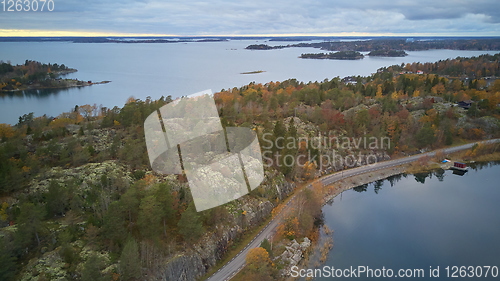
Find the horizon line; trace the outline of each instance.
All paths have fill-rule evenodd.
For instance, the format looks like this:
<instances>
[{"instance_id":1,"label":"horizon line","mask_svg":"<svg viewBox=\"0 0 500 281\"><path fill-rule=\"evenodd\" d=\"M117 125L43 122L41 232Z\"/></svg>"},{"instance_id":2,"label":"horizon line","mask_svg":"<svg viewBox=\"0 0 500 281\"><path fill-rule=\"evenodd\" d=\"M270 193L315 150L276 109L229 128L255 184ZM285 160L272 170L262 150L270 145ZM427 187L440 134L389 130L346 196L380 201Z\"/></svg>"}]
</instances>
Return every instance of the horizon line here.
<instances>
[{"instance_id":1,"label":"horizon line","mask_svg":"<svg viewBox=\"0 0 500 281\"><path fill-rule=\"evenodd\" d=\"M264 38L269 37L500 37L500 35L484 34L451 34L429 33L377 33L355 32L323 33L279 33L257 34L196 34L188 35L172 34L150 33L125 33L113 32L91 31L66 31L34 30L12 29L0 29L0 37L4 38L9 37L21 37L25 38L34 37L170 37L172 38L187 37L260 37Z\"/></svg>"}]
</instances>

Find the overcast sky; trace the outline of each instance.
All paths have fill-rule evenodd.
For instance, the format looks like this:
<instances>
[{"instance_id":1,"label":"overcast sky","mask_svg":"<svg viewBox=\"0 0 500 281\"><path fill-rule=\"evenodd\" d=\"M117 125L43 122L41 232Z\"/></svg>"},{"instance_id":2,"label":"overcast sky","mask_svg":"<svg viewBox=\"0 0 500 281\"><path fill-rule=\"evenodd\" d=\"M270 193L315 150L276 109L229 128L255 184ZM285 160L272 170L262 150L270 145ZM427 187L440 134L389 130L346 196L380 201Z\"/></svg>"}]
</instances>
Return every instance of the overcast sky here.
<instances>
[{"instance_id":1,"label":"overcast sky","mask_svg":"<svg viewBox=\"0 0 500 281\"><path fill-rule=\"evenodd\" d=\"M241 1L231 0L200 1L182 0L167 1L147 0L89 0L53 0L55 4L54 12L0 12L0 35L22 35L29 31L50 31L93 32L111 34L208 35L302 34L333 35L427 35L500 36L500 0L455 1L447 0L394 1L367 0L355 1L302 0L298 1L270 0Z\"/></svg>"}]
</instances>

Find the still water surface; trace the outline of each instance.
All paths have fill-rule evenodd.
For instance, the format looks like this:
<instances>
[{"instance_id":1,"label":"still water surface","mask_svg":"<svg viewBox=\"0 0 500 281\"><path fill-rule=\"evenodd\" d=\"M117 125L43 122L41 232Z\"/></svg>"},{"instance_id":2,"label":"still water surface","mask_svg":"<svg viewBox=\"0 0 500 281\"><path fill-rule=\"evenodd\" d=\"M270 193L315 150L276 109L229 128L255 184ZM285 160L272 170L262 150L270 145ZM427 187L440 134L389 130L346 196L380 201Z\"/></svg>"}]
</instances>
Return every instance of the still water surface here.
<instances>
[{"instance_id":1,"label":"still water surface","mask_svg":"<svg viewBox=\"0 0 500 281\"><path fill-rule=\"evenodd\" d=\"M235 40L223 42L207 42L151 44L81 43L57 42L28 42L0 43L0 60L21 64L27 59L50 63L64 64L70 67L78 69L77 73L69 74L68 78L97 81L109 80L113 82L108 84L64 90L37 91L0 96L0 123L16 123L19 116L25 113L34 112L36 116L44 115L55 116L64 111L68 111L76 105L99 103L107 107L122 106L130 96L144 100L148 95L155 99L169 95L177 97L194 93L207 89L215 91L245 85L251 82L264 83L271 81L281 81L292 78L302 81L320 81L338 76L360 75L367 76L376 71L379 67L409 62L430 62L460 56L470 57L486 53L494 54L494 51L469 51L437 50L409 52L409 56L402 58L377 58L367 57L362 60L351 61L299 59L300 53L322 52L318 49L310 48L293 48L278 50L258 51L244 50L247 45L257 43L266 43L263 41ZM243 75L239 73L263 69L264 73Z\"/></svg>"},{"instance_id":2,"label":"still water surface","mask_svg":"<svg viewBox=\"0 0 500 281\"><path fill-rule=\"evenodd\" d=\"M341 199L337 196L332 205L324 205L325 225L334 230L334 245L325 264L337 268L368 266L372 268L392 268L395 272L399 269L417 269L421 268L425 270L425 280L429 280L429 267L440 267L440 278L434 278L430 280L447 280L445 266L496 266L500 268L500 179L500 163L484 166L477 170L471 170L463 176L454 175L451 171L443 171L425 174L392 177L388 180L377 182L344 192ZM463 280L498 280L500 275L496 278L466 278ZM355 280L373 280L378 278L355 278ZM326 280L329 278L317 278L314 280ZM448 278L457 280L461 278Z\"/></svg>"}]
</instances>

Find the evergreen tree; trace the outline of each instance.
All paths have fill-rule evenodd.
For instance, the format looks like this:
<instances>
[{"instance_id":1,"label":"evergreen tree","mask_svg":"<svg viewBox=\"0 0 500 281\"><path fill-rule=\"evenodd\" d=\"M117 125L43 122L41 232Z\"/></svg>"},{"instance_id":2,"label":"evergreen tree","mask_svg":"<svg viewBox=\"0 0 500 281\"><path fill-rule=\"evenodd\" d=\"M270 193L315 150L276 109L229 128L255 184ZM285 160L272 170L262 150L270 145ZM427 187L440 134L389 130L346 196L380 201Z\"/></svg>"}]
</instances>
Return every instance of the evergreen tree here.
<instances>
[{"instance_id":1,"label":"evergreen tree","mask_svg":"<svg viewBox=\"0 0 500 281\"><path fill-rule=\"evenodd\" d=\"M173 199L170 186L165 183L160 183L157 187L155 194L157 202L159 203L162 211L162 216L164 232L165 238L167 235L167 225L173 225L175 218L175 212L173 208Z\"/></svg>"},{"instance_id":2,"label":"evergreen tree","mask_svg":"<svg viewBox=\"0 0 500 281\"><path fill-rule=\"evenodd\" d=\"M46 207L49 217L52 217L58 215L62 215L66 208L68 200L65 188L64 188L57 182L53 180L49 183L48 191L46 194Z\"/></svg>"},{"instance_id":3,"label":"evergreen tree","mask_svg":"<svg viewBox=\"0 0 500 281\"><path fill-rule=\"evenodd\" d=\"M268 253L270 258L271 257L272 258L273 256L270 242L269 241L266 237L262 242L261 241L260 247L265 249Z\"/></svg>"},{"instance_id":4,"label":"evergreen tree","mask_svg":"<svg viewBox=\"0 0 500 281\"><path fill-rule=\"evenodd\" d=\"M125 246L120 257L120 262L119 267L120 265L121 276L123 280L127 280L136 279L141 276L141 263L139 255L138 244L133 238L129 238L125 245Z\"/></svg>"},{"instance_id":5,"label":"evergreen tree","mask_svg":"<svg viewBox=\"0 0 500 281\"><path fill-rule=\"evenodd\" d=\"M430 145L434 143L435 139L434 131L430 123L426 123L418 132L415 137L417 141L417 143L420 147L424 147Z\"/></svg>"},{"instance_id":6,"label":"evergreen tree","mask_svg":"<svg viewBox=\"0 0 500 281\"><path fill-rule=\"evenodd\" d=\"M160 227L160 223L162 219L163 211L159 203L153 194L142 199L140 205L140 209L138 217L138 225L140 229L141 234L146 238L153 239L157 237L161 229Z\"/></svg>"},{"instance_id":7,"label":"evergreen tree","mask_svg":"<svg viewBox=\"0 0 500 281\"><path fill-rule=\"evenodd\" d=\"M101 281L105 280L101 273L101 268L103 267L103 263L101 259L94 253L93 253L84 264L82 274L81 280L84 281Z\"/></svg>"},{"instance_id":8,"label":"evergreen tree","mask_svg":"<svg viewBox=\"0 0 500 281\"><path fill-rule=\"evenodd\" d=\"M103 219L103 229L104 237L119 245L122 245L126 234L125 220L125 215L119 202L115 201L110 204L106 213Z\"/></svg>"},{"instance_id":9,"label":"evergreen tree","mask_svg":"<svg viewBox=\"0 0 500 281\"><path fill-rule=\"evenodd\" d=\"M120 201L128 215L129 223L129 230L131 233L132 221L133 223L133 218L135 218L139 208L139 204L140 202L138 198L139 197L139 193L136 186L131 186L127 191L121 198Z\"/></svg>"},{"instance_id":10,"label":"evergreen tree","mask_svg":"<svg viewBox=\"0 0 500 281\"><path fill-rule=\"evenodd\" d=\"M289 126L288 131L289 135L293 137L294 138L298 137L297 136L297 130L295 126L294 119L292 118L290 118Z\"/></svg>"},{"instance_id":11,"label":"evergreen tree","mask_svg":"<svg viewBox=\"0 0 500 281\"><path fill-rule=\"evenodd\" d=\"M15 275L16 271L16 265L15 260L16 260L9 246L5 240L7 239L5 238L0 238L0 280L14 280Z\"/></svg>"},{"instance_id":12,"label":"evergreen tree","mask_svg":"<svg viewBox=\"0 0 500 281\"><path fill-rule=\"evenodd\" d=\"M32 203L24 203L21 207L20 216L19 214L18 221L19 225L15 235L15 240L17 244L21 247L25 247L30 246L35 240L38 246L41 244L39 233L42 227L41 219L45 216L45 212L41 206L37 206Z\"/></svg>"},{"instance_id":13,"label":"evergreen tree","mask_svg":"<svg viewBox=\"0 0 500 281\"><path fill-rule=\"evenodd\" d=\"M197 213L193 201L183 213L182 212L181 218L178 223L179 232L184 238L187 242L191 243L198 239L204 230L200 219Z\"/></svg>"},{"instance_id":14,"label":"evergreen tree","mask_svg":"<svg viewBox=\"0 0 500 281\"><path fill-rule=\"evenodd\" d=\"M273 130L273 136L275 141L272 143L274 144L272 148L273 153L277 151L278 151L279 148L277 147L283 147L284 143L284 139L285 135L287 132L286 127L282 124L280 120L278 120L275 125L274 129Z\"/></svg>"}]
</instances>

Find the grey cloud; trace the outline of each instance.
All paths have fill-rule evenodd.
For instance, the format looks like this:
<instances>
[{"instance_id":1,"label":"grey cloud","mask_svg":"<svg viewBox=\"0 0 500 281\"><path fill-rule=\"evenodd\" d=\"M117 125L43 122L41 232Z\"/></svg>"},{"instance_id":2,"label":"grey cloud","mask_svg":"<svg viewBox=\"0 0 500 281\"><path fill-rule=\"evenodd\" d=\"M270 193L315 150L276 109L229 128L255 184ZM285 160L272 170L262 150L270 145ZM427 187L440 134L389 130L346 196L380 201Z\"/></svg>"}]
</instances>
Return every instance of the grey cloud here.
<instances>
[{"instance_id":1,"label":"grey cloud","mask_svg":"<svg viewBox=\"0 0 500 281\"><path fill-rule=\"evenodd\" d=\"M455 1L450 0L438 1L399 1L395 3L388 1L331 1L327 0L311 1L271 1L267 0L245 1L218 0L212 1L183 1L177 0L164 2L157 0L126 0L117 2L109 0L97 1L83 1L70 0L56 3L56 11L51 13L4 14L0 21L0 28L30 29L111 31L129 33L160 33L186 35L207 34L251 34L274 33L328 33L351 32L386 33L444 33L451 32L474 33L478 32L500 34L500 4L499 0Z\"/></svg>"}]
</instances>

